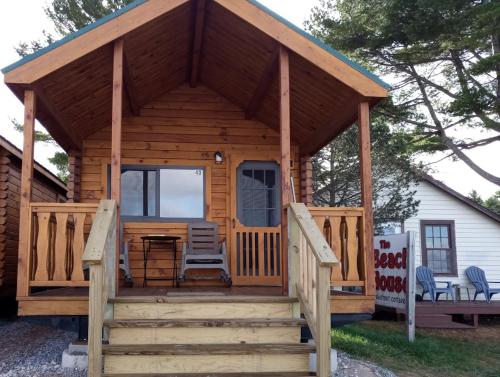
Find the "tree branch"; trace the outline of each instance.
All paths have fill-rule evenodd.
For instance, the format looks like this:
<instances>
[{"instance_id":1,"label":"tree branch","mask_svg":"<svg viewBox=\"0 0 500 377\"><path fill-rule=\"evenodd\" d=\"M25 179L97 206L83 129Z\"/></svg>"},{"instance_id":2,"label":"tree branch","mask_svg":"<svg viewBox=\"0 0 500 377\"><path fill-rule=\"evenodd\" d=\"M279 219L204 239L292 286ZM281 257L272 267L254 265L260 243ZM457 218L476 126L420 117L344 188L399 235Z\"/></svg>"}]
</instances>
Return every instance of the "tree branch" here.
<instances>
[{"instance_id":1,"label":"tree branch","mask_svg":"<svg viewBox=\"0 0 500 377\"><path fill-rule=\"evenodd\" d=\"M448 148L469 167L478 174L489 181L496 184L500 186L500 178L488 172L481 168L470 159L458 146L454 144L453 140L448 137L430 101L425 88L422 81L417 78L416 81L423 98L424 102L434 123L440 132L440 138L444 145ZM415 68L411 66L412 71L416 74Z\"/></svg>"}]
</instances>

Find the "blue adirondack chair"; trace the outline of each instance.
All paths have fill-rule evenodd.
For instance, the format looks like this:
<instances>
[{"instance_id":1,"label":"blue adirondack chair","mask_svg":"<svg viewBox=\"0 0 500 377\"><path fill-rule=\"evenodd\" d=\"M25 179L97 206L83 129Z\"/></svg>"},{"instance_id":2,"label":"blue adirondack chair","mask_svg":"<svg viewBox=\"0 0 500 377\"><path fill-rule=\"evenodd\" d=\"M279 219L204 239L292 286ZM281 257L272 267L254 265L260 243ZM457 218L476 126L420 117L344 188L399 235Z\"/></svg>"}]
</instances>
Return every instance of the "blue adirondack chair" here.
<instances>
[{"instance_id":1,"label":"blue adirondack chair","mask_svg":"<svg viewBox=\"0 0 500 377\"><path fill-rule=\"evenodd\" d=\"M416 270L416 277L419 284L423 287L422 299L427 292L430 296L433 303L437 301L440 295L444 293L451 295L453 302L455 302L455 293L451 281L441 282L436 282L431 269L427 267L423 266L419 266ZM448 286L445 288L438 288L436 283L442 283Z\"/></svg>"},{"instance_id":2,"label":"blue adirondack chair","mask_svg":"<svg viewBox=\"0 0 500 377\"><path fill-rule=\"evenodd\" d=\"M500 288L490 288L488 283L500 283L500 282L496 281L488 282L486 278L485 272L480 268L476 266L471 266L466 269L465 272L467 276L474 286L475 290L474 301L475 301L478 294L483 293L485 297L487 302L490 303L491 301L491 297L495 294L500 293Z\"/></svg>"}]
</instances>

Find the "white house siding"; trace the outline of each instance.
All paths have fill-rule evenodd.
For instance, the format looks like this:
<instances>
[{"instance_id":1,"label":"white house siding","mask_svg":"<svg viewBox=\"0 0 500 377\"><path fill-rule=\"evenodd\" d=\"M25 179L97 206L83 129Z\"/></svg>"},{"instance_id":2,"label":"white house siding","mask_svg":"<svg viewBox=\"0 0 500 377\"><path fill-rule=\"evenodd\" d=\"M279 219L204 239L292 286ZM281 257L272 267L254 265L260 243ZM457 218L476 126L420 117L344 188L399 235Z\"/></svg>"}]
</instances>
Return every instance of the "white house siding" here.
<instances>
[{"instance_id":1,"label":"white house siding","mask_svg":"<svg viewBox=\"0 0 500 377\"><path fill-rule=\"evenodd\" d=\"M474 265L483 269L488 280L500 281L500 224L487 216L440 189L423 180L417 187L416 199L420 201L418 215L407 220L404 225L404 230L416 231L416 262L417 266L422 264L422 258L420 232L420 220L455 220L455 231L458 277L452 277L442 276L436 277L436 281L451 281L455 284L459 284L463 286L471 286L464 272L467 267ZM467 299L467 293L464 289L461 294L463 299ZM500 295L495 295L493 299L500 300ZM473 299L474 288L469 290ZM477 299L481 300L485 297L481 294Z\"/></svg>"}]
</instances>

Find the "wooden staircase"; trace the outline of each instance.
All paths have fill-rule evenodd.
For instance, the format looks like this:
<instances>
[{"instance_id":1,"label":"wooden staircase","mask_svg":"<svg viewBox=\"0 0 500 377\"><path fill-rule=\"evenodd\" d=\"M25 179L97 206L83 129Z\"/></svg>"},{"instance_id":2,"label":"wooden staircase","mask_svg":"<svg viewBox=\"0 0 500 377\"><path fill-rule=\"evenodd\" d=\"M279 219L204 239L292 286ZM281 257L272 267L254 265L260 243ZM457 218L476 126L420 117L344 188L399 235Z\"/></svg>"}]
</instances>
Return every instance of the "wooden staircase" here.
<instances>
[{"instance_id":1,"label":"wooden staircase","mask_svg":"<svg viewBox=\"0 0 500 377\"><path fill-rule=\"evenodd\" d=\"M89 265L89 354L88 376L140 377L249 376L287 377L309 375L310 353L316 353L317 377L330 377L330 352L331 338L330 315L330 271L339 262L304 204L294 203L287 207L290 231L289 244L289 297L255 296L116 297L116 229L117 211L116 202L104 199L99 206L90 232L82 261ZM302 311L317 345L300 344L300 327L307 323L299 318Z\"/></svg>"},{"instance_id":2,"label":"wooden staircase","mask_svg":"<svg viewBox=\"0 0 500 377\"><path fill-rule=\"evenodd\" d=\"M108 344L103 344L102 351L104 358L104 376L124 377L161 376L276 376L309 376L309 354L316 351L314 346L300 343L300 328L307 323L294 315L294 307L298 301L285 297L214 296L184 297L168 297L126 297L113 299L113 319L104 322L104 328L108 330Z\"/></svg>"}]
</instances>

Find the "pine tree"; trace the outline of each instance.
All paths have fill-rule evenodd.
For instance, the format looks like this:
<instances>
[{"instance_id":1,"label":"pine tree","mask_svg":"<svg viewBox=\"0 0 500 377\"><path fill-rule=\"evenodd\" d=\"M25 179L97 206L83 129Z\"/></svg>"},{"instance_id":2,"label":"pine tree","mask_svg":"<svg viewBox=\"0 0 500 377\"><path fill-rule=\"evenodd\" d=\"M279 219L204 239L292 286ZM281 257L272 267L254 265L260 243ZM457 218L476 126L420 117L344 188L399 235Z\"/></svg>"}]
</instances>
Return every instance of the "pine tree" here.
<instances>
[{"instance_id":1,"label":"pine tree","mask_svg":"<svg viewBox=\"0 0 500 377\"><path fill-rule=\"evenodd\" d=\"M466 151L493 143L500 144L500 1L478 0L320 0L320 5L313 10L308 27L315 35L395 82L391 101L374 110L385 117L399 129L412 137L411 144L417 151L427 152L446 151L448 155L460 159L479 175L500 186L500 176L484 170L467 155ZM467 130L482 130L481 136L471 139L464 136Z\"/></svg>"}]
</instances>

